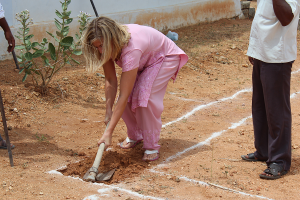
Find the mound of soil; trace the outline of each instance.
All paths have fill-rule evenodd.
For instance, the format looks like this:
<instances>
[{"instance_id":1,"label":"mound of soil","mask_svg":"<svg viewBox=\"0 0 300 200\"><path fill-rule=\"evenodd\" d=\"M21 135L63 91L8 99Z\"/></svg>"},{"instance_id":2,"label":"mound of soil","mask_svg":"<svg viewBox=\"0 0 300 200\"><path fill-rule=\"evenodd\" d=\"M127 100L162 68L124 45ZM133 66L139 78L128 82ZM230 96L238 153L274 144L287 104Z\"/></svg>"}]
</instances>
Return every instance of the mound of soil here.
<instances>
[{"instance_id":1,"label":"mound of soil","mask_svg":"<svg viewBox=\"0 0 300 200\"><path fill-rule=\"evenodd\" d=\"M110 171L108 170L116 169L115 173L110 180L104 182L107 184L117 183L123 181L127 178L131 178L139 175L142 171L150 166L150 164L146 162L141 159L143 155L143 149L138 147L142 147L142 144L140 144L135 147L137 148L129 149L121 149L117 147L104 152L98 170L99 173L104 173ZM84 174L88 171L93 164L96 155L88 155L78 162L68 164L66 168L59 170L62 173L67 176L77 176L83 178Z\"/></svg>"}]
</instances>

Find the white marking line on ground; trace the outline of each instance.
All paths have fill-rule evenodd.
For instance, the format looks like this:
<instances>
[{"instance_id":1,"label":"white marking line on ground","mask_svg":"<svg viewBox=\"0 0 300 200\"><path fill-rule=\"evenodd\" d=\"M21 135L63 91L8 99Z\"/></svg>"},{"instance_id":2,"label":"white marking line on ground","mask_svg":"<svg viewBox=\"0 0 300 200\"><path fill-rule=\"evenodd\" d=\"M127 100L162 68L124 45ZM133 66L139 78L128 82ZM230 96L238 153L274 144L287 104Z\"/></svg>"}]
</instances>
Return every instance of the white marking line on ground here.
<instances>
[{"instance_id":1,"label":"white marking line on ground","mask_svg":"<svg viewBox=\"0 0 300 200\"><path fill-rule=\"evenodd\" d=\"M181 117L180 117L173 121L167 123L162 126L162 128L165 128L167 126L177 122L181 120L189 117L196 112L207 107L211 106L220 102L221 102L236 98L239 94L246 92L250 92L253 90L250 88L246 89L244 89L239 91L230 97L223 98L221 99L207 104L201 105L198 106L191 111Z\"/></svg>"},{"instance_id":2,"label":"white marking line on ground","mask_svg":"<svg viewBox=\"0 0 300 200\"><path fill-rule=\"evenodd\" d=\"M201 102L203 102L203 100L200 100L190 99L179 97L175 97L178 99L185 101ZM182 93L181 93L167 92L172 95L178 95L176 94L183 95ZM300 72L300 69L298 69L298 70L291 73L291 74L295 74ZM250 91L248 91L248 89L246 89L247 91L245 92L248 92L252 91L252 87ZM165 124L167 125L163 125L166 126L170 124ZM222 100L221 98L220 102ZM213 101L212 103L214 103Z\"/></svg>"},{"instance_id":3,"label":"white marking line on ground","mask_svg":"<svg viewBox=\"0 0 300 200\"><path fill-rule=\"evenodd\" d=\"M99 188L98 193L106 195L103 193L109 192L114 189L125 192L137 197L144 199L162 200L166 200L164 198L160 198L156 197L143 195L136 192L112 185L108 185L103 183L93 183L89 182L90 184L102 186L106 187L107 188L100 189ZM52 170L47 172L47 173L57 175L63 175L62 173L57 171L58 170ZM77 180L79 180L85 182L85 181L80 178L76 177L68 176L66 177L74 179ZM98 200L98 199L97 195L91 195L93 196L93 200ZM88 199L88 197L83 198L86 199ZM86 183L88 183L87 181Z\"/></svg>"},{"instance_id":4,"label":"white marking line on ground","mask_svg":"<svg viewBox=\"0 0 300 200\"><path fill-rule=\"evenodd\" d=\"M192 111L181 117L164 125L163 124L163 128L169 125L179 121L190 116L197 111L217 103L220 102L235 98L235 97L241 93L248 92L252 91L252 88L248 89L244 89L240 91L239 91L230 97L224 98L218 101L213 102L203 105L201 105L192 110ZM165 162L166 162L177 157L190 150L196 148L203 145L207 143L212 139L221 135L225 130L219 132L213 133L211 137L207 139L203 142L201 142L191 147L190 147L183 151L178 153L175 155L168 158ZM121 190L123 191L139 197L144 198L163 200L163 199L150 196L145 196L135 192L121 188L109 185L96 183L92 184L97 184L102 186L111 187L107 190L116 189ZM234 124L230 127L227 129L234 129L239 126L252 116L243 119L239 122ZM52 170L46 173L53 174L64 175L56 170ZM235 192L249 196L253 196L253 195L237 191ZM300 92L297 92L293 94L292 93L291 98L292 98L299 94ZM224 190L224 187L216 185L212 185L216 187L223 188ZM190 179L192 183L193 182L197 182L201 183L198 181ZM107 191L103 189L99 189L98 191L100 194L102 190ZM265 197L255 196L256 197L269 199ZM235 190L229 189L229 188L225 190L233 191ZM293 73L296 73L300 71L300 69L295 72ZM208 184L210 183L207 183L203 182L203 183ZM81 180L83 179L75 178ZM157 166L158 167L162 165L164 164ZM73 178L75 177L70 177Z\"/></svg>"},{"instance_id":5,"label":"white marking line on ground","mask_svg":"<svg viewBox=\"0 0 300 200\"><path fill-rule=\"evenodd\" d=\"M191 182L195 184L198 184L206 186L212 186L221 189L233 192L239 194L241 194L247 196L259 198L264 199L272 200L272 199L262 196L249 194L247 193L236 190L234 190L230 188L225 187L211 183L207 182L199 181L185 177L186 176L180 176L179 179L182 180L189 182ZM156 171L152 169L148 170L153 173L156 173L165 176L172 176L172 174L167 174L163 172Z\"/></svg>"},{"instance_id":6,"label":"white marking line on ground","mask_svg":"<svg viewBox=\"0 0 300 200\"><path fill-rule=\"evenodd\" d=\"M251 116L247 116L249 117L244 118L237 123L232 123L232 126L228 127L228 129L217 132L212 133L212 135L204 141L196 144L174 155L167 158L162 164L163 164L170 161L171 160L178 157L187 152L194 149L202 146L206 144L209 144L210 141L215 138L219 136L223 133L230 129L234 129L243 124L247 119L251 118Z\"/></svg>"}]
</instances>

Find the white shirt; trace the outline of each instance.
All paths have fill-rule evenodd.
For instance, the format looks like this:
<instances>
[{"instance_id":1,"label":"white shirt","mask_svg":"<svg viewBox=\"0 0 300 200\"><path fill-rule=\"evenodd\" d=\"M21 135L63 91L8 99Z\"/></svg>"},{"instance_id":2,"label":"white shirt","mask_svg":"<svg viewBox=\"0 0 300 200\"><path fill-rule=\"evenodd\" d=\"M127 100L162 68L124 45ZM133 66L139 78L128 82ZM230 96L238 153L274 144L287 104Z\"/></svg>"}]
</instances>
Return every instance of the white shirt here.
<instances>
[{"instance_id":1,"label":"white shirt","mask_svg":"<svg viewBox=\"0 0 300 200\"><path fill-rule=\"evenodd\" d=\"M290 24L286 26L282 26L279 20L275 15L273 7L272 0L257 0L257 10L255 16L253 20L250 34L250 38L248 50L247 55L249 56L267 63L285 63L296 60L297 54L297 39L296 41L300 6L300 0L285 0L291 7L294 17Z\"/></svg>"},{"instance_id":2,"label":"white shirt","mask_svg":"<svg viewBox=\"0 0 300 200\"><path fill-rule=\"evenodd\" d=\"M3 6L2 6L0 2L0 19L5 17L4 14Z\"/></svg>"}]
</instances>

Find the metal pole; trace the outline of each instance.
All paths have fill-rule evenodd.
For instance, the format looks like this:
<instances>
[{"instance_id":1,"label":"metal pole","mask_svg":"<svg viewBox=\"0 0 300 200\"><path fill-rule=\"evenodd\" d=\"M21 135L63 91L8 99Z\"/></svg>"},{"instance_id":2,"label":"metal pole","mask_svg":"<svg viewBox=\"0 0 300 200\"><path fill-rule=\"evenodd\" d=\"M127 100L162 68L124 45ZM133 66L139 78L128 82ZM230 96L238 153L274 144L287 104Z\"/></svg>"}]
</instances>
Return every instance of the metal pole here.
<instances>
[{"instance_id":1,"label":"metal pole","mask_svg":"<svg viewBox=\"0 0 300 200\"><path fill-rule=\"evenodd\" d=\"M10 141L9 139L7 126L5 114L4 107L1 94L1 89L0 91L0 106L2 118L4 129L6 140L7 147L10 161L11 167L13 167L13 165L14 167L12 154Z\"/></svg>"},{"instance_id":2,"label":"metal pole","mask_svg":"<svg viewBox=\"0 0 300 200\"><path fill-rule=\"evenodd\" d=\"M14 61L16 65L16 69L19 69L19 67L16 55L13 49L12 53L14 60Z\"/></svg>"},{"instance_id":3,"label":"metal pole","mask_svg":"<svg viewBox=\"0 0 300 200\"><path fill-rule=\"evenodd\" d=\"M99 17L96 9L93 1L94 0L90 0L91 3L95 13L96 17Z\"/></svg>"}]
</instances>

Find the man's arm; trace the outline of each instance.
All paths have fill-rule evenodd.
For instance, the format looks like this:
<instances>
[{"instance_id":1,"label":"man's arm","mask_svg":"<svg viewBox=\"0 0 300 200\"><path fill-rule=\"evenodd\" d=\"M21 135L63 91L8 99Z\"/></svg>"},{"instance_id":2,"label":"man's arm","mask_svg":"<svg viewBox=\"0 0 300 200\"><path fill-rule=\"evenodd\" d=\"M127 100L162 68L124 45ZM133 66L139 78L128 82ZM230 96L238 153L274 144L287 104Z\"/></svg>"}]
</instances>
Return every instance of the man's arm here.
<instances>
[{"instance_id":1,"label":"man's arm","mask_svg":"<svg viewBox=\"0 0 300 200\"><path fill-rule=\"evenodd\" d=\"M9 45L7 50L8 52L12 52L15 46L15 40L13 36L9 27L5 18L1 18L0 21L0 25L2 28L4 32L6 40L7 40Z\"/></svg>"},{"instance_id":2,"label":"man's arm","mask_svg":"<svg viewBox=\"0 0 300 200\"><path fill-rule=\"evenodd\" d=\"M290 24L294 17L294 15L292 11L291 6L284 0L272 0L273 2L273 8L276 16L280 22L281 22L282 26L286 26Z\"/></svg>"}]
</instances>

